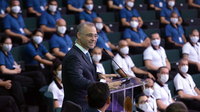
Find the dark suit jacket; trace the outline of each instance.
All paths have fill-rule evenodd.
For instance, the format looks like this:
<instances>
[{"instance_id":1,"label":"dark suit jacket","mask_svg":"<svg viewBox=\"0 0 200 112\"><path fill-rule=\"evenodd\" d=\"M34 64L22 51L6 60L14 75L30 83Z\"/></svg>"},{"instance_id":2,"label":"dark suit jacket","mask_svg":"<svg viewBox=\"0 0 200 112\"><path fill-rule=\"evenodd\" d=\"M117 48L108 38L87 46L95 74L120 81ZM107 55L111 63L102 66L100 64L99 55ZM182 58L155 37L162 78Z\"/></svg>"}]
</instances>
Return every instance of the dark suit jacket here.
<instances>
[{"instance_id":1,"label":"dark suit jacket","mask_svg":"<svg viewBox=\"0 0 200 112\"><path fill-rule=\"evenodd\" d=\"M97 80L98 73L96 71L96 67L94 63L92 64L88 58L77 46L73 45L72 49L67 53L63 60L62 65L62 80L64 88L64 102L68 100L69 100L80 105L83 109L84 111L88 106L88 104L86 100L87 90L88 86L92 83L96 82Z\"/></svg>"},{"instance_id":2,"label":"dark suit jacket","mask_svg":"<svg viewBox=\"0 0 200 112\"><path fill-rule=\"evenodd\" d=\"M85 111L82 112L100 112L98 110L89 106Z\"/></svg>"}]
</instances>

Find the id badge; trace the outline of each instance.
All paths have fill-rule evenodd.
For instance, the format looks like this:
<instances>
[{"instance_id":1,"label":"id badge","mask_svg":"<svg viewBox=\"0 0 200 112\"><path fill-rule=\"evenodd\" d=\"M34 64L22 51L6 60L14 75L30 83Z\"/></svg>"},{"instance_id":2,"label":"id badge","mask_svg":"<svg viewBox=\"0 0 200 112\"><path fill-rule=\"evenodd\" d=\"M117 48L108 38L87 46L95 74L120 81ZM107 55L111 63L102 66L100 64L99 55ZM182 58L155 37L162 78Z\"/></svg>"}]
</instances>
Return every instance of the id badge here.
<instances>
[{"instance_id":1,"label":"id badge","mask_svg":"<svg viewBox=\"0 0 200 112\"><path fill-rule=\"evenodd\" d=\"M44 11L46 9L42 6L40 6L41 10Z\"/></svg>"},{"instance_id":2,"label":"id badge","mask_svg":"<svg viewBox=\"0 0 200 112\"><path fill-rule=\"evenodd\" d=\"M123 7L123 5L121 4L119 4L119 7Z\"/></svg>"},{"instance_id":3,"label":"id badge","mask_svg":"<svg viewBox=\"0 0 200 112\"><path fill-rule=\"evenodd\" d=\"M5 12L2 8L1 10L1 14L4 15L5 13Z\"/></svg>"},{"instance_id":4,"label":"id badge","mask_svg":"<svg viewBox=\"0 0 200 112\"><path fill-rule=\"evenodd\" d=\"M163 7L163 3L161 2L159 2L159 6L162 7Z\"/></svg>"},{"instance_id":5,"label":"id badge","mask_svg":"<svg viewBox=\"0 0 200 112\"><path fill-rule=\"evenodd\" d=\"M40 63L41 68L44 69L45 68L44 64Z\"/></svg>"},{"instance_id":6,"label":"id badge","mask_svg":"<svg viewBox=\"0 0 200 112\"><path fill-rule=\"evenodd\" d=\"M179 36L179 41L182 42L183 42L182 38L180 37Z\"/></svg>"},{"instance_id":7,"label":"id badge","mask_svg":"<svg viewBox=\"0 0 200 112\"><path fill-rule=\"evenodd\" d=\"M20 27L20 31L23 35L25 33L22 27L21 29Z\"/></svg>"},{"instance_id":8,"label":"id badge","mask_svg":"<svg viewBox=\"0 0 200 112\"><path fill-rule=\"evenodd\" d=\"M106 47L109 48L110 48L108 44L109 43L105 43Z\"/></svg>"},{"instance_id":9,"label":"id badge","mask_svg":"<svg viewBox=\"0 0 200 112\"><path fill-rule=\"evenodd\" d=\"M143 40L139 40L141 41L142 44L143 42Z\"/></svg>"},{"instance_id":10,"label":"id badge","mask_svg":"<svg viewBox=\"0 0 200 112\"><path fill-rule=\"evenodd\" d=\"M20 68L20 64L19 66L13 65L13 68Z\"/></svg>"},{"instance_id":11,"label":"id badge","mask_svg":"<svg viewBox=\"0 0 200 112\"><path fill-rule=\"evenodd\" d=\"M68 51L72 48L68 47Z\"/></svg>"}]
</instances>

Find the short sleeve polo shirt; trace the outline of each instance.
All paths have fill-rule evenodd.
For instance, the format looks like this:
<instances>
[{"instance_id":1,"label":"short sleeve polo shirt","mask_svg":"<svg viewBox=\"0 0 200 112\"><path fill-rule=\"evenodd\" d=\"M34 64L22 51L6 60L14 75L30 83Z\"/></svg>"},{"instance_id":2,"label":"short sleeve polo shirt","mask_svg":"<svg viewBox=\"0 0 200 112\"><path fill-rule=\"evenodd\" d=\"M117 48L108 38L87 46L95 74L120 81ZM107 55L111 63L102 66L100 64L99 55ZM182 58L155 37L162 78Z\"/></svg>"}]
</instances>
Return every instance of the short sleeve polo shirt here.
<instances>
[{"instance_id":1,"label":"short sleeve polo shirt","mask_svg":"<svg viewBox=\"0 0 200 112\"><path fill-rule=\"evenodd\" d=\"M166 7L166 1L164 0L149 0L149 4L154 4L155 7L161 8Z\"/></svg>"},{"instance_id":2,"label":"short sleeve polo shirt","mask_svg":"<svg viewBox=\"0 0 200 112\"><path fill-rule=\"evenodd\" d=\"M38 48L35 47L32 42L31 42L27 44L24 50L24 59L26 64L34 64L32 65L37 64L39 63L35 60L33 58L37 55L41 57L43 57L47 52L48 54L48 52L44 45L40 44L39 43Z\"/></svg>"},{"instance_id":3,"label":"short sleeve polo shirt","mask_svg":"<svg viewBox=\"0 0 200 112\"><path fill-rule=\"evenodd\" d=\"M105 71L105 70L102 64L101 63L97 63L99 64L96 64L97 72L102 74L106 74Z\"/></svg>"},{"instance_id":4,"label":"short sleeve polo shirt","mask_svg":"<svg viewBox=\"0 0 200 112\"><path fill-rule=\"evenodd\" d=\"M167 37L171 37L173 41L179 44L184 44L183 35L184 35L184 31L182 26L177 24L177 30L172 24L168 24L165 28L165 36Z\"/></svg>"},{"instance_id":5,"label":"short sleeve polo shirt","mask_svg":"<svg viewBox=\"0 0 200 112\"><path fill-rule=\"evenodd\" d=\"M45 0L27 0L27 2L26 3L28 8L31 7L33 7L34 10L40 13L44 11L45 11L45 6L47 5L47 1Z\"/></svg>"},{"instance_id":6,"label":"short sleeve polo shirt","mask_svg":"<svg viewBox=\"0 0 200 112\"><path fill-rule=\"evenodd\" d=\"M101 32L97 32L99 36L101 36L105 42L109 42L109 40L106 35L104 31L102 30L99 31Z\"/></svg>"},{"instance_id":7,"label":"short sleeve polo shirt","mask_svg":"<svg viewBox=\"0 0 200 112\"><path fill-rule=\"evenodd\" d=\"M125 29L125 31L123 33L123 39L125 39L130 38L131 40L132 41L138 43L143 43L143 42L147 37L147 36L141 28L136 29L139 30L137 32L129 28Z\"/></svg>"},{"instance_id":8,"label":"short sleeve polo shirt","mask_svg":"<svg viewBox=\"0 0 200 112\"><path fill-rule=\"evenodd\" d=\"M55 33L51 38L49 41L50 48L51 50L55 48L59 48L60 51L64 53L66 53L71 49L73 44L71 39L68 35L64 35L64 37L60 36Z\"/></svg>"},{"instance_id":9,"label":"short sleeve polo shirt","mask_svg":"<svg viewBox=\"0 0 200 112\"><path fill-rule=\"evenodd\" d=\"M85 5L85 0L67 0L67 4L71 4L73 7L78 8L83 8L84 3Z\"/></svg>"},{"instance_id":10,"label":"short sleeve polo shirt","mask_svg":"<svg viewBox=\"0 0 200 112\"><path fill-rule=\"evenodd\" d=\"M111 49L108 44L104 39L103 37L99 36L98 40L97 38L96 46L101 47L99 48L103 48L107 50L111 51Z\"/></svg>"},{"instance_id":11,"label":"short sleeve polo shirt","mask_svg":"<svg viewBox=\"0 0 200 112\"><path fill-rule=\"evenodd\" d=\"M158 50L153 47L154 46L149 46L143 53L143 59L146 60L151 60L151 64L158 67L165 66L166 66L166 58L167 58L164 48L160 46L160 48Z\"/></svg>"},{"instance_id":12,"label":"short sleeve polo shirt","mask_svg":"<svg viewBox=\"0 0 200 112\"><path fill-rule=\"evenodd\" d=\"M2 15L6 14L6 9L8 6L8 4L6 0L0 0L0 14L4 14Z\"/></svg>"},{"instance_id":13,"label":"short sleeve polo shirt","mask_svg":"<svg viewBox=\"0 0 200 112\"><path fill-rule=\"evenodd\" d=\"M196 86L196 85L193 80L191 76L188 74L186 74L186 77L182 75L184 74L178 73L177 73L176 77L175 75L173 82L174 80L174 85L176 89L176 91L182 90L185 94L194 95L192 96L197 96L198 95L194 89Z\"/></svg>"},{"instance_id":14,"label":"short sleeve polo shirt","mask_svg":"<svg viewBox=\"0 0 200 112\"><path fill-rule=\"evenodd\" d=\"M122 9L121 9L119 13L120 17L120 19L125 18L126 18L126 21L129 22L132 16L140 17L140 16L137 10L133 8L130 10L126 9L128 8L124 8Z\"/></svg>"},{"instance_id":15,"label":"short sleeve polo shirt","mask_svg":"<svg viewBox=\"0 0 200 112\"><path fill-rule=\"evenodd\" d=\"M163 7L160 13L160 17L165 17L166 20L170 21L170 16L171 12L175 12L179 15L177 16L180 17L180 14L177 8L175 7L173 7L173 10L172 10L166 6L167 7Z\"/></svg>"},{"instance_id":16,"label":"short sleeve polo shirt","mask_svg":"<svg viewBox=\"0 0 200 112\"><path fill-rule=\"evenodd\" d=\"M58 11L56 11L54 15L50 14L48 11L44 11L41 16L40 19L40 25L46 25L46 26L51 28L55 28L56 20L60 19L61 17L60 12Z\"/></svg>"},{"instance_id":17,"label":"short sleeve polo shirt","mask_svg":"<svg viewBox=\"0 0 200 112\"><path fill-rule=\"evenodd\" d=\"M9 29L13 32L18 34L25 35L26 35L24 31L25 25L23 18L20 14L18 14L18 18L13 17L11 14L9 14L5 16L3 20L3 26L4 30Z\"/></svg>"},{"instance_id":18,"label":"short sleeve polo shirt","mask_svg":"<svg viewBox=\"0 0 200 112\"><path fill-rule=\"evenodd\" d=\"M8 55L5 55L2 51L1 49L0 52L0 57L1 61L0 62L0 66L4 65L7 69L13 69L13 65L16 65L14 63L14 59L11 53L9 52L8 51Z\"/></svg>"},{"instance_id":19,"label":"short sleeve polo shirt","mask_svg":"<svg viewBox=\"0 0 200 112\"><path fill-rule=\"evenodd\" d=\"M121 67L119 68L112 60L112 63L113 69L116 74L118 74L117 71L118 69L122 68L124 72L132 77L136 77L133 71L132 70L133 67L135 67L135 65L132 60L130 56L126 55L126 57L122 57L119 53L117 54L116 54L114 58L113 58L116 63L117 61L117 64Z\"/></svg>"},{"instance_id":20,"label":"short sleeve polo shirt","mask_svg":"<svg viewBox=\"0 0 200 112\"><path fill-rule=\"evenodd\" d=\"M79 20L84 20L89 22L93 22L93 19L97 17L97 15L93 10L91 14L90 14L85 11L83 11L79 13Z\"/></svg>"},{"instance_id":21,"label":"short sleeve polo shirt","mask_svg":"<svg viewBox=\"0 0 200 112\"><path fill-rule=\"evenodd\" d=\"M113 1L113 4L117 6L120 6L120 4L123 6L125 6L125 0L107 0L109 1Z\"/></svg>"}]
</instances>

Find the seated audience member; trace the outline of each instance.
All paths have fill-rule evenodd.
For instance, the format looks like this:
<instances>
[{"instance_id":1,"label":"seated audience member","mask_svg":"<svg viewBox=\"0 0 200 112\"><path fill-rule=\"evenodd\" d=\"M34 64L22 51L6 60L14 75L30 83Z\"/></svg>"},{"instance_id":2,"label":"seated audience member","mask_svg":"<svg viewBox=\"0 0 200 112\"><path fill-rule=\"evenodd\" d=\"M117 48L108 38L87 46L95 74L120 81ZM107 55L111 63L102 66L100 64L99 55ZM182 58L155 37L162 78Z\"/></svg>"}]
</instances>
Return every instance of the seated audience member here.
<instances>
[{"instance_id":1,"label":"seated audience member","mask_svg":"<svg viewBox=\"0 0 200 112\"><path fill-rule=\"evenodd\" d=\"M165 112L188 112L188 110L184 103L177 101L179 102L175 102L171 104L166 108Z\"/></svg>"},{"instance_id":2,"label":"seated audience member","mask_svg":"<svg viewBox=\"0 0 200 112\"><path fill-rule=\"evenodd\" d=\"M113 69L115 73L122 77L126 77L126 75L129 77L136 77L136 76L140 78L144 78L149 77L155 80L154 76L150 73L142 70L136 67L132 60L130 56L128 56L129 50L128 43L124 40L120 40L118 46L118 50L119 54L118 52L113 59L114 59L116 63L121 67L119 68L112 60L112 63ZM123 73L123 71L124 71L126 74ZM137 74L139 75L134 75ZM122 68L123 70L122 72Z\"/></svg>"},{"instance_id":3,"label":"seated audience member","mask_svg":"<svg viewBox=\"0 0 200 112\"><path fill-rule=\"evenodd\" d=\"M47 1L45 0L27 0L26 3L27 9L28 7L28 12L30 15L33 14L32 16L35 16L40 17L43 11L44 12L46 10L47 6L45 5L47 5Z\"/></svg>"},{"instance_id":4,"label":"seated audience member","mask_svg":"<svg viewBox=\"0 0 200 112\"><path fill-rule=\"evenodd\" d=\"M12 47L12 42L10 38L6 36L0 39L0 60L1 58L0 65L0 70L2 74L12 74L14 78L13 77L13 81L17 81L23 86L30 88L36 87L38 89L46 85L46 81L42 73L38 71L25 72L21 72L21 69L19 65L15 62L13 57L10 51Z\"/></svg>"},{"instance_id":5,"label":"seated audience member","mask_svg":"<svg viewBox=\"0 0 200 112\"><path fill-rule=\"evenodd\" d=\"M0 111L3 112L20 112L16 104L14 99L10 96L0 96Z\"/></svg>"},{"instance_id":6,"label":"seated audience member","mask_svg":"<svg viewBox=\"0 0 200 112\"><path fill-rule=\"evenodd\" d=\"M64 92L62 82L62 62L58 60L54 60L53 67L52 65L52 70L54 78L54 79L48 87L48 91L53 93L54 105L55 109L58 107L62 107L62 105L64 97Z\"/></svg>"},{"instance_id":7,"label":"seated audience member","mask_svg":"<svg viewBox=\"0 0 200 112\"><path fill-rule=\"evenodd\" d=\"M156 9L154 10L156 11L161 11L163 7L166 7L166 0L149 0L150 8Z\"/></svg>"},{"instance_id":8,"label":"seated audience member","mask_svg":"<svg viewBox=\"0 0 200 112\"><path fill-rule=\"evenodd\" d=\"M30 40L27 36L30 36L31 34L31 33L26 27L24 21L22 17L19 13L21 9L20 8L20 2L17 0L12 0L11 3L11 12L7 15L6 16L5 18L4 16L3 23L3 27L6 35L11 37L13 43L20 44L18 45L24 44L29 42L27 41L31 41Z\"/></svg>"},{"instance_id":9,"label":"seated audience member","mask_svg":"<svg viewBox=\"0 0 200 112\"><path fill-rule=\"evenodd\" d=\"M51 33L56 32L56 27L55 29L56 21L56 20L61 18L60 12L57 9L57 1L55 0L49 0L47 6L48 7L46 11L43 12L40 18L40 23L39 21L40 27L43 30L41 31L48 32L45 35L45 39L49 39L51 38L53 34Z\"/></svg>"},{"instance_id":10,"label":"seated audience member","mask_svg":"<svg viewBox=\"0 0 200 112\"><path fill-rule=\"evenodd\" d=\"M91 11L93 10L94 3L93 5L93 0L85 0L85 5L84 3L85 10L79 13L79 17L80 23L87 22L85 21L89 22L93 22L93 19L97 17L98 17L95 11ZM105 24L103 22L103 27L105 28L106 32L112 32L109 27Z\"/></svg>"},{"instance_id":11,"label":"seated audience member","mask_svg":"<svg viewBox=\"0 0 200 112\"><path fill-rule=\"evenodd\" d=\"M133 54L138 54L143 53L144 50L151 45L149 37L147 37L147 36L142 29L138 27L138 18L133 16L132 18L131 16L130 22L131 28L126 28L124 32L123 33L123 39L125 39L128 43L129 48L130 46L130 53Z\"/></svg>"},{"instance_id":12,"label":"seated audience member","mask_svg":"<svg viewBox=\"0 0 200 112\"><path fill-rule=\"evenodd\" d=\"M200 8L200 1L198 0L188 0L188 5L192 7L199 8Z\"/></svg>"},{"instance_id":13,"label":"seated audience member","mask_svg":"<svg viewBox=\"0 0 200 112\"><path fill-rule=\"evenodd\" d=\"M149 107L147 111L150 112L157 112L157 106L155 97L153 96L154 88L154 81L153 80L148 78L149 79L145 79L146 82L147 80L148 84L146 84L141 87L143 92L142 94L147 96L148 100L148 102L150 109Z\"/></svg>"},{"instance_id":14,"label":"seated audience member","mask_svg":"<svg viewBox=\"0 0 200 112\"><path fill-rule=\"evenodd\" d=\"M1 0L0 3L1 4L0 7L0 20L6 16L10 11L10 6L9 8L8 4L6 0Z\"/></svg>"},{"instance_id":15,"label":"seated audience member","mask_svg":"<svg viewBox=\"0 0 200 112\"><path fill-rule=\"evenodd\" d=\"M198 42L199 38L199 31L196 29L194 29L189 36L190 38L189 42L186 43L182 48L182 50L183 58L187 59L189 64L191 65L189 66L196 65L191 68L190 66L189 73L191 72L192 74L194 73L198 73L200 70L200 53L199 55L200 51L200 43Z\"/></svg>"},{"instance_id":16,"label":"seated audience member","mask_svg":"<svg viewBox=\"0 0 200 112\"><path fill-rule=\"evenodd\" d=\"M150 111L151 107L149 103L148 97L147 96L143 94L140 94L136 96L135 100L135 104L137 112L152 112L154 111Z\"/></svg>"},{"instance_id":17,"label":"seated audience member","mask_svg":"<svg viewBox=\"0 0 200 112\"><path fill-rule=\"evenodd\" d=\"M63 59L66 54L72 47L73 43L70 37L66 34L65 33L67 29L66 27L66 23L64 19L58 19L56 23L56 33L54 33L54 34L49 41L50 49L55 55L57 57L61 60Z\"/></svg>"},{"instance_id":18,"label":"seated audience member","mask_svg":"<svg viewBox=\"0 0 200 112\"><path fill-rule=\"evenodd\" d=\"M87 100L89 107L83 112L105 112L105 111L109 106L111 102L110 99L111 99L110 94L110 92L108 84L99 82L95 83L93 83L88 87L87 92L88 96L87 94L86 99Z\"/></svg>"},{"instance_id":19,"label":"seated audience member","mask_svg":"<svg viewBox=\"0 0 200 112\"><path fill-rule=\"evenodd\" d=\"M173 79L177 72L175 72L176 70L175 71L171 71L171 67L170 63L167 58L167 56L165 52L165 49L161 46L160 45L161 39L158 33L152 33L151 36L151 43L152 45L147 48L143 53L144 64L153 75L156 76L158 68L162 66L166 66L170 71L170 79Z\"/></svg>"},{"instance_id":20,"label":"seated audience member","mask_svg":"<svg viewBox=\"0 0 200 112\"><path fill-rule=\"evenodd\" d=\"M181 59L180 58L179 63L178 67L179 71L175 77L173 81L174 81L174 85L178 94L180 97L181 101L182 101L187 105L188 109L196 110L200 111L200 92L198 88L196 86L195 81L194 83L193 79L190 74L187 74L188 70L188 61L185 59Z\"/></svg>"},{"instance_id":21,"label":"seated audience member","mask_svg":"<svg viewBox=\"0 0 200 112\"><path fill-rule=\"evenodd\" d=\"M69 13L74 13L72 14L77 13L84 11L83 7L85 3L85 0L64 0L67 1L67 6Z\"/></svg>"},{"instance_id":22,"label":"seated audience member","mask_svg":"<svg viewBox=\"0 0 200 112\"><path fill-rule=\"evenodd\" d=\"M167 42L174 44L170 46L172 46L172 48L182 48L182 47L187 41L184 35L184 31L182 26L178 24L177 25L178 20L178 16L176 12L172 12L170 18L170 24L168 24L165 28L165 34Z\"/></svg>"},{"instance_id":23,"label":"seated audience member","mask_svg":"<svg viewBox=\"0 0 200 112\"><path fill-rule=\"evenodd\" d=\"M169 71L167 67L160 67L158 70L157 76L158 78L156 82L154 84L154 92L153 94L156 99L157 105L159 110L165 110L167 107L169 105L175 101L173 100L169 89L167 84L164 84L168 81L169 77Z\"/></svg>"},{"instance_id":24,"label":"seated audience member","mask_svg":"<svg viewBox=\"0 0 200 112\"><path fill-rule=\"evenodd\" d=\"M179 12L177 8L175 6L174 8L175 2L175 0L168 0L166 1L167 3L166 7L163 7L160 13L160 20L162 24L170 24L170 22L171 20L176 21L177 24L181 25L183 21L182 22L182 17L181 17ZM177 13L177 17L176 18L178 19L173 19L169 18L172 16L170 16L172 12L176 12Z\"/></svg>"},{"instance_id":25,"label":"seated audience member","mask_svg":"<svg viewBox=\"0 0 200 112\"><path fill-rule=\"evenodd\" d=\"M37 70L41 71L45 76L46 78L48 78L46 77L51 78L50 72L49 68L54 64L52 63L54 62L50 61L56 58L48 52L44 45L41 44L41 43L43 40L43 36L44 34L42 30L38 29L37 29L33 31L32 35L32 39L30 43L26 45L25 49L24 50L24 54L23 52L25 64L30 66L28 67L30 68L26 68L26 69L31 70L31 71L36 69ZM44 57L48 58L46 59L42 58ZM27 67L29 66L25 66ZM48 82L49 84L49 81Z\"/></svg>"},{"instance_id":26,"label":"seated audience member","mask_svg":"<svg viewBox=\"0 0 200 112\"><path fill-rule=\"evenodd\" d=\"M123 9L125 4L124 5L125 1L126 0L108 0L108 8L111 9L115 10L119 10Z\"/></svg>"},{"instance_id":27,"label":"seated audience member","mask_svg":"<svg viewBox=\"0 0 200 112\"><path fill-rule=\"evenodd\" d=\"M143 25L143 21L139 14L137 10L133 8L134 6L134 4L135 0L125 0L125 7L124 8L120 10L119 14L121 21L122 26L129 27L131 26L129 22L129 20L130 22L133 16L137 17L139 25L138 23L138 27L141 27Z\"/></svg>"}]
</instances>

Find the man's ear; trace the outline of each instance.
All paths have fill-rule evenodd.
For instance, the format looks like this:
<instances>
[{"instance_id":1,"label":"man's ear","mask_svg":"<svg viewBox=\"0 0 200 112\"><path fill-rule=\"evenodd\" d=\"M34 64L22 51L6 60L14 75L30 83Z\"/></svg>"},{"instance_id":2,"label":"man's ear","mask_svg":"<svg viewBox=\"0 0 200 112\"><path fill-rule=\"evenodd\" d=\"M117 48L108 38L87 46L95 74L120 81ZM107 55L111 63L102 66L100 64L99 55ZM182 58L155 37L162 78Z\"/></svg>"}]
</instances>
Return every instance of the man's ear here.
<instances>
[{"instance_id":1,"label":"man's ear","mask_svg":"<svg viewBox=\"0 0 200 112\"><path fill-rule=\"evenodd\" d=\"M88 103L88 95L86 95L86 100Z\"/></svg>"},{"instance_id":2,"label":"man's ear","mask_svg":"<svg viewBox=\"0 0 200 112\"><path fill-rule=\"evenodd\" d=\"M107 102L106 100L106 104L110 104L111 97L108 97Z\"/></svg>"},{"instance_id":3,"label":"man's ear","mask_svg":"<svg viewBox=\"0 0 200 112\"><path fill-rule=\"evenodd\" d=\"M80 34L81 33L77 32L77 38L81 39L80 38Z\"/></svg>"}]
</instances>

